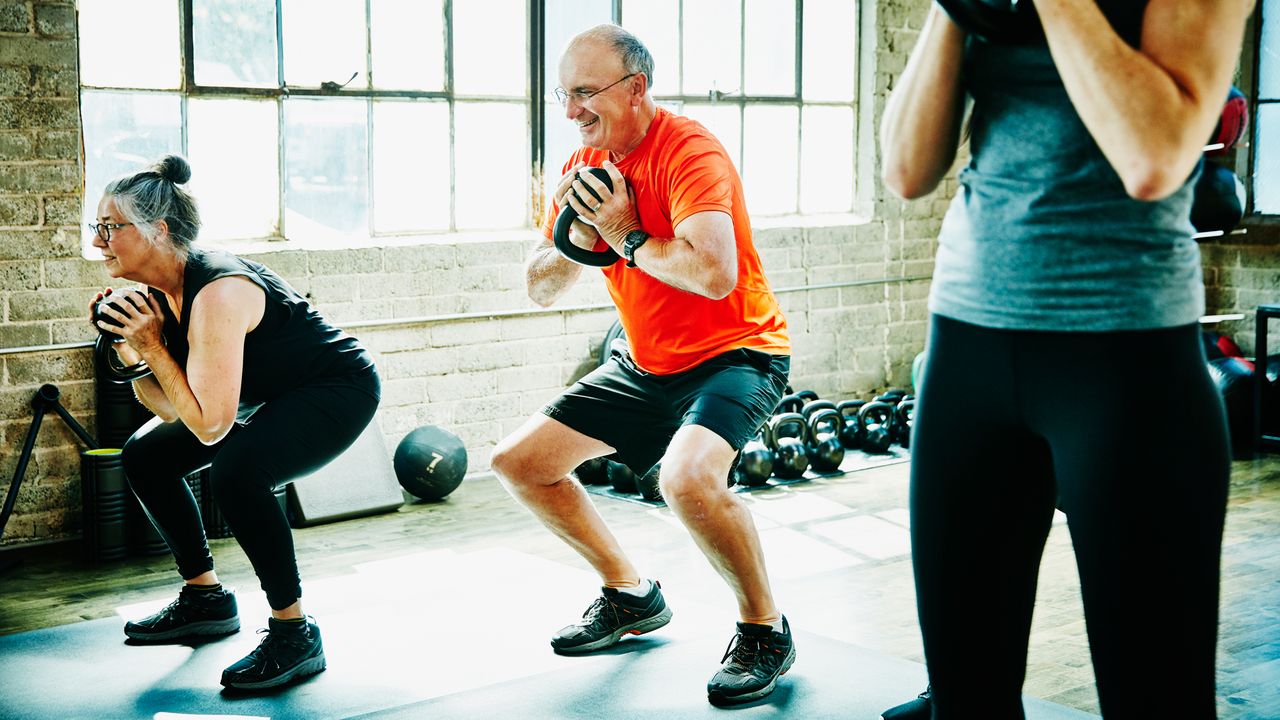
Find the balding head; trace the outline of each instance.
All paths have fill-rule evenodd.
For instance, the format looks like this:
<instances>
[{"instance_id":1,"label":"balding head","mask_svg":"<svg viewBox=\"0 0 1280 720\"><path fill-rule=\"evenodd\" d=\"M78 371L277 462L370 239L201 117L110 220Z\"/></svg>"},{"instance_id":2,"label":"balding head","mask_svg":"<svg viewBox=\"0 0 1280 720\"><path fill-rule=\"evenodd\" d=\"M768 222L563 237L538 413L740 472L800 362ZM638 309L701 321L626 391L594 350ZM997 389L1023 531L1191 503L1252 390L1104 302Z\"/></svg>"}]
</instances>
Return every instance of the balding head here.
<instances>
[{"instance_id":1,"label":"balding head","mask_svg":"<svg viewBox=\"0 0 1280 720\"><path fill-rule=\"evenodd\" d=\"M581 46L587 46L607 49L615 54L627 74L644 74L651 89L653 80L653 59L646 46L635 36L620 26L613 24L600 24L584 31L570 40L564 52L565 56Z\"/></svg>"}]
</instances>

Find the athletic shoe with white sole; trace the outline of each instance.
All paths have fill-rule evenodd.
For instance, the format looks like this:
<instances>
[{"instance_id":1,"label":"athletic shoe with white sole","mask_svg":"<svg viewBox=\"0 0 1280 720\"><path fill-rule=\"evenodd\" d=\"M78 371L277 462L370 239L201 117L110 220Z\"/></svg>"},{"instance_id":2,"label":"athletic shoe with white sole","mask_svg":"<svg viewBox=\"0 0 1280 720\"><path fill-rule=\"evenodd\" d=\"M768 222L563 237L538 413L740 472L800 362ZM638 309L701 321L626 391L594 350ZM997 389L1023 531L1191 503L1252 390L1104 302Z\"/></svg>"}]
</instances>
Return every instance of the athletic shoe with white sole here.
<instances>
[{"instance_id":1,"label":"athletic shoe with white sole","mask_svg":"<svg viewBox=\"0 0 1280 720\"><path fill-rule=\"evenodd\" d=\"M613 646L625 635L640 635L660 628L670 621L672 614L663 597L658 581L651 581L651 590L642 597L607 587L602 588L602 594L586 610L581 621L563 628L552 637L551 644L555 652L568 655L588 653Z\"/></svg>"},{"instance_id":2,"label":"athletic shoe with white sole","mask_svg":"<svg viewBox=\"0 0 1280 720\"><path fill-rule=\"evenodd\" d=\"M722 658L722 667L707 684L708 699L711 704L718 706L746 703L765 697L773 691L780 676L786 673L795 660L796 652L788 622L784 615L782 619L783 630L777 633L772 626L738 622L738 631Z\"/></svg>"}]
</instances>

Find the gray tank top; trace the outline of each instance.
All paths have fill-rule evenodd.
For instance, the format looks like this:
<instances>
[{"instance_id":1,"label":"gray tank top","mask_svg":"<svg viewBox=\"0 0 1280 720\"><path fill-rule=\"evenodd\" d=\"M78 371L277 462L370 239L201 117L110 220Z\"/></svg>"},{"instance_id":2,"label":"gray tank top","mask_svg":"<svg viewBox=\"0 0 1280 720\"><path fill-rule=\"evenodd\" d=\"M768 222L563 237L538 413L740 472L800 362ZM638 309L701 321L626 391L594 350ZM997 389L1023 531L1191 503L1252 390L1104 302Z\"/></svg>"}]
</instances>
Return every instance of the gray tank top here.
<instances>
[{"instance_id":1,"label":"gray tank top","mask_svg":"<svg viewBox=\"0 0 1280 720\"><path fill-rule=\"evenodd\" d=\"M965 88L975 98L970 140L972 161L959 174L960 187L942 223L929 305L931 312L973 324L1001 329L1099 331L1163 328L1196 322L1205 309L1202 270L1189 216L1196 171L1178 191L1157 202L1132 200L1072 106L1046 46L1003 46L971 41L967 44L963 72ZM1130 28L1121 34L1133 43L1137 34Z\"/></svg>"}]
</instances>

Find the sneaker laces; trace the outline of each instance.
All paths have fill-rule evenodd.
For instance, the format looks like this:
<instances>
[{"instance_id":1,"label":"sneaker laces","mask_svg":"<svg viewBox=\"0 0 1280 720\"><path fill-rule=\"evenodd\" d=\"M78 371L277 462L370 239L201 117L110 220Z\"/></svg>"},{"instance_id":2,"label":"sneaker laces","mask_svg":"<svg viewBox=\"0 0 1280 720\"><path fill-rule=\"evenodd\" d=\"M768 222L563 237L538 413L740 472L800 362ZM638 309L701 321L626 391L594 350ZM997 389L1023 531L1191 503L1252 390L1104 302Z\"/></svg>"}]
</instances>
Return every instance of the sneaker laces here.
<instances>
[{"instance_id":1,"label":"sneaker laces","mask_svg":"<svg viewBox=\"0 0 1280 720\"><path fill-rule=\"evenodd\" d=\"M261 628L256 631L264 636L255 650L255 654L264 655L277 648L290 648L305 650L310 644L311 640L310 633L301 630L292 632L287 631L273 632L268 628Z\"/></svg>"},{"instance_id":2,"label":"sneaker laces","mask_svg":"<svg viewBox=\"0 0 1280 720\"><path fill-rule=\"evenodd\" d=\"M751 667L759 657L763 656L767 657L767 652L770 648L770 642L768 638L748 636L746 633L738 632L730 642L722 658L721 664L733 657L733 663L745 668Z\"/></svg>"},{"instance_id":3,"label":"sneaker laces","mask_svg":"<svg viewBox=\"0 0 1280 720\"><path fill-rule=\"evenodd\" d=\"M607 613L617 625L620 621L618 615L616 603L603 595L601 595L594 600L584 613L583 617L585 624L589 625L595 622L603 614Z\"/></svg>"}]
</instances>

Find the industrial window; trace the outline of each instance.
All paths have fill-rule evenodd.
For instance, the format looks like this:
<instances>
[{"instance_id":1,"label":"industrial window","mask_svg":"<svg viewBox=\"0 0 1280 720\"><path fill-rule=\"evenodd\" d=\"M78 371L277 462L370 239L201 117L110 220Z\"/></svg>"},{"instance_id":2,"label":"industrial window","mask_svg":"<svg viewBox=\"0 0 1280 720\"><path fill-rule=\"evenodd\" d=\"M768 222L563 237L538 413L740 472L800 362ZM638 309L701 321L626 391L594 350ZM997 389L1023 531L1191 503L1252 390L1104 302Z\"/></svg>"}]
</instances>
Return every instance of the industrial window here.
<instances>
[{"instance_id":1,"label":"industrial window","mask_svg":"<svg viewBox=\"0 0 1280 720\"><path fill-rule=\"evenodd\" d=\"M525 228L540 222L547 192L577 141L577 133L549 92L557 83L558 55L571 35L599 22L620 22L649 46L656 60L653 90L660 105L701 120L722 140L743 175L749 208L754 216L848 212L853 208L857 5L845 0L250 0L81 0L78 10L86 182L85 218L92 219L104 183L168 152L183 152L194 166L191 188L201 200L205 240L291 239L311 244L348 246L383 236Z\"/></svg>"},{"instance_id":2,"label":"industrial window","mask_svg":"<svg viewBox=\"0 0 1280 720\"><path fill-rule=\"evenodd\" d=\"M855 131L857 79L857 3L840 0L547 0L546 88L557 86L557 60L568 39L583 27L614 20L642 39L655 59L652 93L660 105L701 121L722 141L743 177L747 206L753 216L852 212L855 195ZM577 131L563 116L563 109L554 101L545 104L546 183L551 188L570 153L577 147Z\"/></svg>"},{"instance_id":3,"label":"industrial window","mask_svg":"<svg viewBox=\"0 0 1280 720\"><path fill-rule=\"evenodd\" d=\"M92 215L105 182L167 152L186 153L194 167L191 187L201 200L205 237L215 239L289 238L317 242L395 234L526 227L529 219L530 104L527 0L452 1L446 0L142 0L81 0L79 33L86 170L86 215Z\"/></svg>"},{"instance_id":4,"label":"industrial window","mask_svg":"<svg viewBox=\"0 0 1280 720\"><path fill-rule=\"evenodd\" d=\"M1261 214L1280 215L1280 6L1273 2L1260 4L1260 31L1258 56L1259 60L1256 122L1254 126L1253 161L1253 212Z\"/></svg>"}]
</instances>

